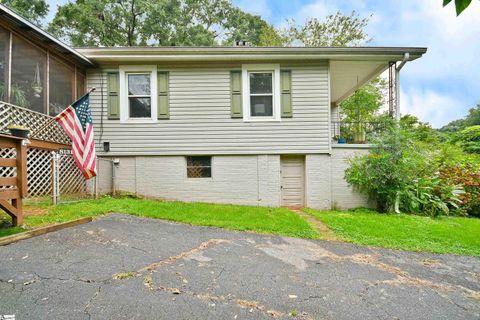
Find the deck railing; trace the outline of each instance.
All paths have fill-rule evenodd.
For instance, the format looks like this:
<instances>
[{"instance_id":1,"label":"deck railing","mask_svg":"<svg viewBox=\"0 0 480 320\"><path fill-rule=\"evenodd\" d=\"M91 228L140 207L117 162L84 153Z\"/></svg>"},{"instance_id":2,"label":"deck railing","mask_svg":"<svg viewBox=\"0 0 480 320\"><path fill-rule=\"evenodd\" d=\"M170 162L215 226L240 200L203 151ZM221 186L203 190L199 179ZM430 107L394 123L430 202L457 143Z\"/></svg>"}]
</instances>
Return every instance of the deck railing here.
<instances>
[{"instance_id":1,"label":"deck railing","mask_svg":"<svg viewBox=\"0 0 480 320\"><path fill-rule=\"evenodd\" d=\"M387 124L383 122L373 122L357 121L353 122L343 121L331 121L331 132L332 140L336 143L344 143L363 144L372 142L372 139L376 137L383 132L387 128Z\"/></svg>"},{"instance_id":2,"label":"deck railing","mask_svg":"<svg viewBox=\"0 0 480 320\"><path fill-rule=\"evenodd\" d=\"M9 125L21 125L30 129L30 138L47 141L65 144L71 144L70 140L61 127L56 121L53 121L51 116L34 111L21 107L0 101L0 133L9 134L7 129Z\"/></svg>"}]
</instances>

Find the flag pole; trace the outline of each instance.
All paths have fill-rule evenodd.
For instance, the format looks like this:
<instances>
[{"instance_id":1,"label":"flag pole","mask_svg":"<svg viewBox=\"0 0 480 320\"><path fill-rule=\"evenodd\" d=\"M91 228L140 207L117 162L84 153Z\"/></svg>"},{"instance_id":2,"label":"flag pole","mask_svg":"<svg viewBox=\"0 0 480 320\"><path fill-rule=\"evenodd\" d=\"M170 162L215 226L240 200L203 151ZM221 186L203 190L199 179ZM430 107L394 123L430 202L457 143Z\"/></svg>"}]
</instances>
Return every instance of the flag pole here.
<instances>
[{"instance_id":1,"label":"flag pole","mask_svg":"<svg viewBox=\"0 0 480 320\"><path fill-rule=\"evenodd\" d=\"M55 117L52 117L42 126L38 129L33 132L32 132L30 136L32 137L36 134L40 132L50 125L52 123L55 121ZM92 87L88 92L78 99L73 103L71 104L73 104L87 95L95 91L96 89L96 87Z\"/></svg>"}]
</instances>

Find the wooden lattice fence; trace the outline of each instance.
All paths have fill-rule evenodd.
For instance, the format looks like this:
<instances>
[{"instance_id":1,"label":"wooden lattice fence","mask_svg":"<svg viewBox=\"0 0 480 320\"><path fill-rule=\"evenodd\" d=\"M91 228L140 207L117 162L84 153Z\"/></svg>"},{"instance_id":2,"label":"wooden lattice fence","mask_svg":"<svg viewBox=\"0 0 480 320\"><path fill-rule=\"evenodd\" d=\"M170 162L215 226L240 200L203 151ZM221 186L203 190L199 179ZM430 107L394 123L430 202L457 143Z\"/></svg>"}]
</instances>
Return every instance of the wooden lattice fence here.
<instances>
[{"instance_id":1,"label":"wooden lattice fence","mask_svg":"<svg viewBox=\"0 0 480 320\"><path fill-rule=\"evenodd\" d=\"M29 149L27 157L28 187L28 197L35 197L48 196L52 195L53 179L53 171L52 155L51 151L38 149ZM60 195L75 194L82 194L87 193L87 185L80 171L76 166L75 162L71 154L63 154L58 158L59 182Z\"/></svg>"},{"instance_id":2,"label":"wooden lattice fence","mask_svg":"<svg viewBox=\"0 0 480 320\"><path fill-rule=\"evenodd\" d=\"M62 195L69 194L87 194L87 186L86 181L81 172L76 165L73 156L70 154L61 155L59 165L59 174L60 192Z\"/></svg>"},{"instance_id":3,"label":"wooden lattice fence","mask_svg":"<svg viewBox=\"0 0 480 320\"><path fill-rule=\"evenodd\" d=\"M30 129L30 139L35 139L39 141L47 141L65 145L66 146L70 145L71 141L57 122L52 120L51 116L0 101L0 133L4 133L8 134L8 126L13 124L22 125ZM53 189L53 162L52 149L44 148L29 148L27 154L27 165L28 197L36 197L51 196ZM71 194L87 194L87 185L80 171L76 166L73 158L71 154L63 154L59 157L58 168L59 177L58 181L60 194L64 195ZM0 148L0 156L3 158L15 158L15 148ZM16 172L14 167L4 167L0 169L0 177L14 177Z\"/></svg>"},{"instance_id":4,"label":"wooden lattice fence","mask_svg":"<svg viewBox=\"0 0 480 320\"><path fill-rule=\"evenodd\" d=\"M51 152L47 150L37 149L29 149L27 153L27 176L28 190L27 197L36 197L47 196L52 193L52 159Z\"/></svg>"},{"instance_id":5,"label":"wooden lattice fence","mask_svg":"<svg viewBox=\"0 0 480 320\"><path fill-rule=\"evenodd\" d=\"M61 127L57 122L51 120L53 119L48 115L44 114L0 101L0 132L9 134L7 127L12 124L23 125L30 129L31 134L29 138L34 138L40 140L56 142L57 143L70 144L70 140Z\"/></svg>"}]
</instances>

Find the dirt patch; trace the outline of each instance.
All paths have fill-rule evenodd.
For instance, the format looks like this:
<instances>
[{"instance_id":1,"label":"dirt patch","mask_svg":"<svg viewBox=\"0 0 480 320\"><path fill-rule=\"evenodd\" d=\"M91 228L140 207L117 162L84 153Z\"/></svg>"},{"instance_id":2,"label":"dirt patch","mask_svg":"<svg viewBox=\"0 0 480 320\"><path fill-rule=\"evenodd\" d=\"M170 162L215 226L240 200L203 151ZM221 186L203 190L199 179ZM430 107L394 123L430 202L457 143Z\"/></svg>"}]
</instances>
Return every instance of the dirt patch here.
<instances>
[{"instance_id":1,"label":"dirt patch","mask_svg":"<svg viewBox=\"0 0 480 320\"><path fill-rule=\"evenodd\" d=\"M330 241L340 241L341 239L321 221L309 214L299 209L293 209L295 208L291 209L290 210L298 215L308 222L320 235L320 239Z\"/></svg>"},{"instance_id":2,"label":"dirt patch","mask_svg":"<svg viewBox=\"0 0 480 320\"><path fill-rule=\"evenodd\" d=\"M24 216L37 216L44 215L48 214L48 210L44 208L35 207L29 206L24 206Z\"/></svg>"}]
</instances>

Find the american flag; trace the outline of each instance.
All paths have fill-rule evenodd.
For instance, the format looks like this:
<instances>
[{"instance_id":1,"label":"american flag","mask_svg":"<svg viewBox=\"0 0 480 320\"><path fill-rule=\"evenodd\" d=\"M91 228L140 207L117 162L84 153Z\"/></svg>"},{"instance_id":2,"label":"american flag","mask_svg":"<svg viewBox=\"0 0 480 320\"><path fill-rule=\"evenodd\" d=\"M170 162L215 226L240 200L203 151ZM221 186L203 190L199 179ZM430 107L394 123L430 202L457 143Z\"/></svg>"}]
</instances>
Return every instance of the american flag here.
<instances>
[{"instance_id":1,"label":"american flag","mask_svg":"<svg viewBox=\"0 0 480 320\"><path fill-rule=\"evenodd\" d=\"M86 94L55 117L58 123L62 126L66 133L72 141L72 153L76 163L86 179L89 179L96 176L96 159L94 137L92 119L89 103L89 94Z\"/></svg>"}]
</instances>

